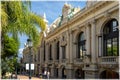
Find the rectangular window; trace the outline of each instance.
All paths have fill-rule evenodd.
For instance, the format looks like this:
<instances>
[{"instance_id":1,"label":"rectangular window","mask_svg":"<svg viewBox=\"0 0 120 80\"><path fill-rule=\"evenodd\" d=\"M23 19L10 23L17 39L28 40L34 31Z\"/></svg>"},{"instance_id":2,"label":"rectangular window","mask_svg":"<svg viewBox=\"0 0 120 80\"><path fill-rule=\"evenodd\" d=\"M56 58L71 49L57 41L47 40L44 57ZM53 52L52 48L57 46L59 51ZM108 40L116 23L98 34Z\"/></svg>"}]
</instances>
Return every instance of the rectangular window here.
<instances>
[{"instance_id":1,"label":"rectangular window","mask_svg":"<svg viewBox=\"0 0 120 80\"><path fill-rule=\"evenodd\" d=\"M107 56L112 56L112 48L111 39L108 39L107 42Z\"/></svg>"},{"instance_id":2,"label":"rectangular window","mask_svg":"<svg viewBox=\"0 0 120 80\"><path fill-rule=\"evenodd\" d=\"M62 46L62 58L65 59L66 57L66 51L65 46Z\"/></svg>"},{"instance_id":3,"label":"rectangular window","mask_svg":"<svg viewBox=\"0 0 120 80\"><path fill-rule=\"evenodd\" d=\"M103 51L104 52L103 56L107 56L107 40L104 40L103 44L104 42L104 46Z\"/></svg>"},{"instance_id":4,"label":"rectangular window","mask_svg":"<svg viewBox=\"0 0 120 80\"><path fill-rule=\"evenodd\" d=\"M113 32L117 30L116 27L117 29L117 21L113 21Z\"/></svg>"},{"instance_id":5,"label":"rectangular window","mask_svg":"<svg viewBox=\"0 0 120 80\"><path fill-rule=\"evenodd\" d=\"M59 41L57 44L57 60L59 60Z\"/></svg>"},{"instance_id":6,"label":"rectangular window","mask_svg":"<svg viewBox=\"0 0 120 80\"><path fill-rule=\"evenodd\" d=\"M46 57L45 52L45 47L46 49L45 45L45 41L44 44L44 55L43 59L45 62L45 55Z\"/></svg>"},{"instance_id":7,"label":"rectangular window","mask_svg":"<svg viewBox=\"0 0 120 80\"><path fill-rule=\"evenodd\" d=\"M82 59L83 54L83 50L81 45L80 47L80 58Z\"/></svg>"},{"instance_id":8,"label":"rectangular window","mask_svg":"<svg viewBox=\"0 0 120 80\"><path fill-rule=\"evenodd\" d=\"M52 60L52 46L50 44L49 51L50 51L49 54L49 60Z\"/></svg>"},{"instance_id":9,"label":"rectangular window","mask_svg":"<svg viewBox=\"0 0 120 80\"><path fill-rule=\"evenodd\" d=\"M117 26L117 21L113 21L113 26Z\"/></svg>"},{"instance_id":10,"label":"rectangular window","mask_svg":"<svg viewBox=\"0 0 120 80\"><path fill-rule=\"evenodd\" d=\"M117 38L113 38L113 43L112 41L113 49L113 55L116 56L117 56L117 50L118 52L117 48L118 50L117 45Z\"/></svg>"}]
</instances>

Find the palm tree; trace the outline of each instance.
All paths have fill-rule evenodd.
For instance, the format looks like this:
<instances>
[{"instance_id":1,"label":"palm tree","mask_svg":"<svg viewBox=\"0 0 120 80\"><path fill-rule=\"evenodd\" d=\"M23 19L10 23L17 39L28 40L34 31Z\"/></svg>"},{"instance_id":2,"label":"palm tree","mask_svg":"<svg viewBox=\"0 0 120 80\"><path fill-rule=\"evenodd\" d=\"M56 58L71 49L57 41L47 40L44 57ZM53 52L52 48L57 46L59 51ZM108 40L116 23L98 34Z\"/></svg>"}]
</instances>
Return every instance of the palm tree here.
<instances>
[{"instance_id":1,"label":"palm tree","mask_svg":"<svg viewBox=\"0 0 120 80\"><path fill-rule=\"evenodd\" d=\"M37 45L40 39L40 33L36 27L36 24L39 26L37 27L41 29L41 32L45 30L46 26L45 27L45 23L42 18L42 17L39 16L31 12L30 11L30 4L29 0L28 2L23 1L25 2L19 1L2 1L1 4L2 7L1 12L2 32L2 43L4 40L4 35L7 34L11 34L14 39L19 42L18 35L18 34L22 34L20 35L24 34L31 37L33 42L34 46L38 46Z\"/></svg>"},{"instance_id":2,"label":"palm tree","mask_svg":"<svg viewBox=\"0 0 120 80\"><path fill-rule=\"evenodd\" d=\"M5 47L4 45L6 44L5 40L5 36L10 34L17 44L19 44L19 40L18 36L19 34L21 35L25 34L24 35L30 36L33 42L33 44L34 48L38 46L36 45L39 45L40 40L42 33L45 29L46 28L45 23L42 18L42 17L35 14L30 11L30 1L25 2L24 0L24 2L20 1L1 1L1 8L2 6L1 10L0 15L1 13L1 25L2 29L1 34L2 50L1 54L6 54L6 56L4 57L2 57L2 62L8 61L12 64L11 62L13 61L9 61L8 57L9 59L7 52L5 52ZM8 71L9 70L4 67L6 66L8 67L8 65L3 63L2 66L2 73L6 74L4 72ZM41 32L38 31L38 28L42 29L41 30ZM8 68L13 68L14 67L10 67ZM16 51L18 50L16 49L15 49ZM37 25L39 26L36 26Z\"/></svg>"}]
</instances>

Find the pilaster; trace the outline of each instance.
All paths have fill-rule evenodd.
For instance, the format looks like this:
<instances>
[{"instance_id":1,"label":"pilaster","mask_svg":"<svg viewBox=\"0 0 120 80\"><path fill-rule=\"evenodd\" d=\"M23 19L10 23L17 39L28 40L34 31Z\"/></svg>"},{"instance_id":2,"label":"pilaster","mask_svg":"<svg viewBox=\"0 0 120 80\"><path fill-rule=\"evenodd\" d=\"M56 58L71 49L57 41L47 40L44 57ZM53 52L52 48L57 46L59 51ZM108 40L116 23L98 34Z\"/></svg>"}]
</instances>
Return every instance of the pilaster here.
<instances>
[{"instance_id":1,"label":"pilaster","mask_svg":"<svg viewBox=\"0 0 120 80\"><path fill-rule=\"evenodd\" d=\"M70 55L69 60L70 58L70 63L73 63L73 42L72 44L73 40L73 34L71 30L69 34L70 40L69 39L70 47L70 52L69 53Z\"/></svg>"},{"instance_id":2,"label":"pilaster","mask_svg":"<svg viewBox=\"0 0 120 80\"><path fill-rule=\"evenodd\" d=\"M62 69L60 68L58 68L58 78L61 79L62 77Z\"/></svg>"},{"instance_id":3,"label":"pilaster","mask_svg":"<svg viewBox=\"0 0 120 80\"><path fill-rule=\"evenodd\" d=\"M68 64L66 68L66 74L67 72L66 76L68 77L65 78L69 79L73 79L74 75L73 74L74 70L73 72L72 64Z\"/></svg>"},{"instance_id":4,"label":"pilaster","mask_svg":"<svg viewBox=\"0 0 120 80\"><path fill-rule=\"evenodd\" d=\"M86 54L89 55L90 55L90 27L89 23L87 23L86 28Z\"/></svg>"},{"instance_id":5,"label":"pilaster","mask_svg":"<svg viewBox=\"0 0 120 80\"><path fill-rule=\"evenodd\" d=\"M86 45L87 51L87 53L90 53L88 51L90 51L90 46L87 45L90 45L90 39L89 41L90 37L90 34L89 34L91 30L91 58L90 56L91 60L91 63L89 61L88 57L85 56L84 61L85 64L88 63L90 63L90 65L89 66L85 65L84 68L83 69L85 73L85 78L88 79L93 79L98 78L98 70L96 62L97 64L96 60L97 62L96 57L97 59L96 53L97 55L96 50L96 28L95 21L94 19L91 23L91 27L89 28L88 26L86 31L87 33L87 40L88 40L86 44L87 46Z\"/></svg>"},{"instance_id":6,"label":"pilaster","mask_svg":"<svg viewBox=\"0 0 120 80\"><path fill-rule=\"evenodd\" d=\"M45 56L45 61L48 62L48 58L49 48L49 44L47 42L46 46L46 50L45 53L46 51Z\"/></svg>"},{"instance_id":7,"label":"pilaster","mask_svg":"<svg viewBox=\"0 0 120 80\"><path fill-rule=\"evenodd\" d=\"M96 63L96 38L95 40L96 36L96 28L95 21L94 19L91 23L91 60L93 64Z\"/></svg>"}]
</instances>

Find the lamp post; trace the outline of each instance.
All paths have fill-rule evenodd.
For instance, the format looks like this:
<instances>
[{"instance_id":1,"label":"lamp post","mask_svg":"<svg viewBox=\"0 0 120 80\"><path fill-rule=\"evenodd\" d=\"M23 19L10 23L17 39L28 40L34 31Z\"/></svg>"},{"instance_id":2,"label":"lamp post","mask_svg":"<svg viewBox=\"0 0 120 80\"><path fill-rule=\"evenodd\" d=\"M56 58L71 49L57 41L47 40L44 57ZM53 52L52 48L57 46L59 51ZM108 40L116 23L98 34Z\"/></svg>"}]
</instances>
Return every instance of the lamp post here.
<instances>
[{"instance_id":1,"label":"lamp post","mask_svg":"<svg viewBox=\"0 0 120 80\"><path fill-rule=\"evenodd\" d=\"M31 52L32 44L32 40L31 39L27 39L27 43L29 50L29 55L30 53L29 58L29 79L31 79Z\"/></svg>"}]
</instances>

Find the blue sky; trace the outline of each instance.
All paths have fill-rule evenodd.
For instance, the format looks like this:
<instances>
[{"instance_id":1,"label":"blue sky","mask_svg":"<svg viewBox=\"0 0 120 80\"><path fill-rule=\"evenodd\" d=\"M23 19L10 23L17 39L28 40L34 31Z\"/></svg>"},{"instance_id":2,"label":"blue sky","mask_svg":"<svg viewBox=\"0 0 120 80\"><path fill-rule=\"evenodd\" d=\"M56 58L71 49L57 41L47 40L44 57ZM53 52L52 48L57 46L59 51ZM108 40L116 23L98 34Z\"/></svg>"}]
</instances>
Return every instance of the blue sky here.
<instances>
[{"instance_id":1,"label":"blue sky","mask_svg":"<svg viewBox=\"0 0 120 80\"><path fill-rule=\"evenodd\" d=\"M42 15L45 13L46 13L46 17L48 21L48 25L49 25L58 17L62 14L62 8L65 2L67 2L67 3L72 5L74 7L80 7L81 10L84 6L85 8L86 2L85 0L83 1L31 1L31 11L37 14L38 15L44 16ZM19 57L23 56L22 55L22 51L24 47L24 43L26 43L27 39L28 38L24 35L22 36L20 36L20 44L21 42L19 52Z\"/></svg>"}]
</instances>

